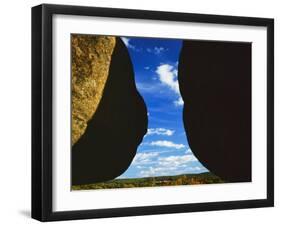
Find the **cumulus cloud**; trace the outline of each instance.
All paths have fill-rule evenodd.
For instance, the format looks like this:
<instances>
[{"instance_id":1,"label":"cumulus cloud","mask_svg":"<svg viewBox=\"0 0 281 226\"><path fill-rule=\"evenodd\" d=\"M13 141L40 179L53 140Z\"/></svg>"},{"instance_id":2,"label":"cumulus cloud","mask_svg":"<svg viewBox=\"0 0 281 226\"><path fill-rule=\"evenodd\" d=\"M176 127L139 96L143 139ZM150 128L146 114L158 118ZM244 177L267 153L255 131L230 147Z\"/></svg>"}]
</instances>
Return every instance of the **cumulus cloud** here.
<instances>
[{"instance_id":1,"label":"cumulus cloud","mask_svg":"<svg viewBox=\"0 0 281 226\"><path fill-rule=\"evenodd\" d=\"M136 82L136 86L138 90L142 93L149 93L151 95L158 95L160 93L161 89L161 85L159 83L158 85L156 84L151 85L151 83L145 82Z\"/></svg>"},{"instance_id":2,"label":"cumulus cloud","mask_svg":"<svg viewBox=\"0 0 281 226\"><path fill-rule=\"evenodd\" d=\"M168 49L161 46L156 46L152 48L146 48L146 51L149 53L156 54L154 55L159 55L166 51L168 51Z\"/></svg>"},{"instance_id":3,"label":"cumulus cloud","mask_svg":"<svg viewBox=\"0 0 281 226\"><path fill-rule=\"evenodd\" d=\"M185 152L185 154L189 154L192 153L191 149L189 147Z\"/></svg>"},{"instance_id":4,"label":"cumulus cloud","mask_svg":"<svg viewBox=\"0 0 281 226\"><path fill-rule=\"evenodd\" d=\"M141 153L137 153L133 160L132 164L135 165L146 164L150 164L154 162L152 161L155 157L159 156L159 152L139 152Z\"/></svg>"},{"instance_id":5,"label":"cumulus cloud","mask_svg":"<svg viewBox=\"0 0 281 226\"><path fill-rule=\"evenodd\" d=\"M135 46L130 43L131 39L126 37L121 37L121 39L127 47L128 48L132 49L133 50L138 52L142 50L138 48L135 47L137 46Z\"/></svg>"},{"instance_id":6,"label":"cumulus cloud","mask_svg":"<svg viewBox=\"0 0 281 226\"><path fill-rule=\"evenodd\" d=\"M167 64L162 64L157 67L156 72L158 74L160 82L161 82L166 85L177 94L179 94L179 85L177 79L177 71L174 66Z\"/></svg>"},{"instance_id":7,"label":"cumulus cloud","mask_svg":"<svg viewBox=\"0 0 281 226\"><path fill-rule=\"evenodd\" d=\"M172 151L149 151L137 153L132 163L138 171L138 177L161 176L174 175L185 174L191 172L195 173L196 172L203 172L207 170L201 165L198 165L198 161L196 157L192 153L189 148L181 155L176 155L176 154L166 156L167 152L174 152Z\"/></svg>"},{"instance_id":8,"label":"cumulus cloud","mask_svg":"<svg viewBox=\"0 0 281 226\"><path fill-rule=\"evenodd\" d=\"M173 171L173 168L171 169L160 167L153 167L151 166L144 170L141 170L139 174L140 177L144 177L161 176L168 175L168 174L172 169Z\"/></svg>"},{"instance_id":9,"label":"cumulus cloud","mask_svg":"<svg viewBox=\"0 0 281 226\"><path fill-rule=\"evenodd\" d=\"M154 47L154 49L153 49L155 54L158 55L167 50L163 47Z\"/></svg>"},{"instance_id":10,"label":"cumulus cloud","mask_svg":"<svg viewBox=\"0 0 281 226\"><path fill-rule=\"evenodd\" d=\"M196 167L188 167L188 170L191 171L198 171L203 170L203 168L198 166L194 166Z\"/></svg>"},{"instance_id":11,"label":"cumulus cloud","mask_svg":"<svg viewBox=\"0 0 281 226\"><path fill-rule=\"evenodd\" d=\"M192 171L193 172L202 172L206 170L203 167L199 166L189 166L187 165L191 162L196 162L197 160L194 156L189 154L189 155L176 156L160 157L157 159L157 163L154 165L140 168L139 176L142 177L161 176L174 175L185 174Z\"/></svg>"},{"instance_id":12,"label":"cumulus cloud","mask_svg":"<svg viewBox=\"0 0 281 226\"><path fill-rule=\"evenodd\" d=\"M174 101L175 106L181 106L185 103L184 102L181 96L178 98L179 99Z\"/></svg>"},{"instance_id":13,"label":"cumulus cloud","mask_svg":"<svg viewBox=\"0 0 281 226\"><path fill-rule=\"evenodd\" d=\"M181 149L185 147L185 145L183 144L177 144L170 141L164 140L159 140L157 141L153 141L149 144L152 146L166 147L170 148Z\"/></svg>"},{"instance_id":14,"label":"cumulus cloud","mask_svg":"<svg viewBox=\"0 0 281 226\"><path fill-rule=\"evenodd\" d=\"M184 103L182 98L180 94L178 80L177 75L178 77L178 70L176 69L177 65L177 61L175 65L167 64L162 64L157 67L156 71L155 71L158 76L161 83L169 87L178 97L178 99L174 101L174 105L177 106L182 106Z\"/></svg>"},{"instance_id":15,"label":"cumulus cloud","mask_svg":"<svg viewBox=\"0 0 281 226\"><path fill-rule=\"evenodd\" d=\"M148 130L146 135L158 135L171 136L173 135L175 131L173 130L162 128L152 128L148 129Z\"/></svg>"},{"instance_id":16,"label":"cumulus cloud","mask_svg":"<svg viewBox=\"0 0 281 226\"><path fill-rule=\"evenodd\" d=\"M182 165L189 162L199 161L195 158L195 156L190 154L186 154L184 155L178 156L174 156L162 157L158 158L158 164L159 166L170 167L177 167L181 166L181 165L185 166L187 165Z\"/></svg>"},{"instance_id":17,"label":"cumulus cloud","mask_svg":"<svg viewBox=\"0 0 281 226\"><path fill-rule=\"evenodd\" d=\"M131 45L129 43L130 39L125 37L122 37L121 39L127 47L128 46Z\"/></svg>"},{"instance_id":18,"label":"cumulus cloud","mask_svg":"<svg viewBox=\"0 0 281 226\"><path fill-rule=\"evenodd\" d=\"M185 155L177 156L175 156L161 157L161 155L171 152L175 152L172 150L168 150L164 151L151 151L141 152L137 153L133 160L132 164L137 166L138 169L143 168L142 164L143 165L155 164L160 165L167 165L167 162L175 161L175 163L177 166L179 162L184 162L193 161L194 156L192 154L185 152ZM187 157L183 157L187 155L191 155ZM197 161L195 158L194 160Z\"/></svg>"}]
</instances>

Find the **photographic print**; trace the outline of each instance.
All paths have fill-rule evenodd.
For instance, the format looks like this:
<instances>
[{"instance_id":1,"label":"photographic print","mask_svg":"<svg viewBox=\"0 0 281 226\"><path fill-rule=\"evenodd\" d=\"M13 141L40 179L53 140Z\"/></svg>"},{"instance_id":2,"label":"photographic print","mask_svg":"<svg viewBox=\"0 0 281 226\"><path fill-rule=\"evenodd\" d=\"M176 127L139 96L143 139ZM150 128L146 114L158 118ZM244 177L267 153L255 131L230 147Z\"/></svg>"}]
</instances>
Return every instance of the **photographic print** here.
<instances>
[{"instance_id":1,"label":"photographic print","mask_svg":"<svg viewBox=\"0 0 281 226\"><path fill-rule=\"evenodd\" d=\"M81 190L150 187L243 182L251 182L251 42L237 42L136 37L103 36L92 34L71 34L71 101L72 109L71 113L72 123L71 140L72 144L71 157L71 187L72 191Z\"/></svg>"},{"instance_id":2,"label":"photographic print","mask_svg":"<svg viewBox=\"0 0 281 226\"><path fill-rule=\"evenodd\" d=\"M274 206L274 19L140 10L42 4L32 8L32 218L42 221L68 220L221 210L267 207Z\"/></svg>"}]
</instances>

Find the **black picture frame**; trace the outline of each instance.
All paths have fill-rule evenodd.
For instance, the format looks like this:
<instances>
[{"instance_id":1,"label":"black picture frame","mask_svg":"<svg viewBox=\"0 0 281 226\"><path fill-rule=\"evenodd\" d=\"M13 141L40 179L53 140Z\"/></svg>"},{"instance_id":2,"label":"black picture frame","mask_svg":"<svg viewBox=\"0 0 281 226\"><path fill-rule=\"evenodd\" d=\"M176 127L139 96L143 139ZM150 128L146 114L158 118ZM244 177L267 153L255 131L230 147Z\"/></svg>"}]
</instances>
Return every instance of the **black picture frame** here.
<instances>
[{"instance_id":1,"label":"black picture frame","mask_svg":"<svg viewBox=\"0 0 281 226\"><path fill-rule=\"evenodd\" d=\"M73 220L75 219L98 218L143 215L201 211L220 210L265 207L274 206L274 20L266 18L258 18L229 16L196 14L138 10L110 8L103 8L76 6L55 5L43 4L32 8L32 218L42 221ZM260 26L267 28L267 198L255 200L200 203L190 204L172 204L168 205L102 209L55 212L52 209L52 128L52 97L52 18L54 14L74 15L138 19L190 22L235 25Z\"/></svg>"}]
</instances>

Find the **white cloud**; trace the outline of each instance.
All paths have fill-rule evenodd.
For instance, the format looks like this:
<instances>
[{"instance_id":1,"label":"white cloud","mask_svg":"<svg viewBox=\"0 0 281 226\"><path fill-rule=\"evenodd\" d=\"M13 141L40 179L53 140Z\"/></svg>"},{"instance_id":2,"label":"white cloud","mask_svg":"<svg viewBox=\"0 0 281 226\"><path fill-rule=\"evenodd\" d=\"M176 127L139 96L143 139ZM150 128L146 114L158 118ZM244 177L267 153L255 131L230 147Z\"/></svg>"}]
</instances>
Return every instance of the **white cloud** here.
<instances>
[{"instance_id":1,"label":"white cloud","mask_svg":"<svg viewBox=\"0 0 281 226\"><path fill-rule=\"evenodd\" d=\"M145 70L149 70L151 68L149 66L145 66L144 68Z\"/></svg>"},{"instance_id":2,"label":"white cloud","mask_svg":"<svg viewBox=\"0 0 281 226\"><path fill-rule=\"evenodd\" d=\"M151 166L144 170L141 170L139 174L140 177L145 177L160 176L169 175L169 172L173 170L173 168L171 169L160 167L153 167Z\"/></svg>"},{"instance_id":3,"label":"white cloud","mask_svg":"<svg viewBox=\"0 0 281 226\"><path fill-rule=\"evenodd\" d=\"M166 85L177 94L179 94L179 85L177 79L177 71L174 66L167 64L162 64L157 67L156 72L158 74L160 82L161 82Z\"/></svg>"},{"instance_id":4,"label":"white cloud","mask_svg":"<svg viewBox=\"0 0 281 226\"><path fill-rule=\"evenodd\" d=\"M163 47L154 47L154 49L153 49L155 54L158 55L165 51L166 49Z\"/></svg>"},{"instance_id":5,"label":"white cloud","mask_svg":"<svg viewBox=\"0 0 281 226\"><path fill-rule=\"evenodd\" d=\"M170 141L164 140L159 140L157 141L153 141L149 144L152 146L166 147L171 148L180 149L185 147L185 145L181 144L177 144Z\"/></svg>"},{"instance_id":6,"label":"white cloud","mask_svg":"<svg viewBox=\"0 0 281 226\"><path fill-rule=\"evenodd\" d=\"M125 37L121 37L122 42L123 41L126 46L127 46L131 45L129 43L130 39Z\"/></svg>"},{"instance_id":7,"label":"white cloud","mask_svg":"<svg viewBox=\"0 0 281 226\"><path fill-rule=\"evenodd\" d=\"M192 172L202 172L206 171L204 167L198 166L188 166L188 163L197 161L197 160L193 155L189 155L190 157L186 155L182 156L171 156L164 158L160 158L156 161L160 161L158 163L153 166L144 167L138 168L142 171L139 172L139 176L142 177L160 176L175 175L186 174Z\"/></svg>"},{"instance_id":8,"label":"white cloud","mask_svg":"<svg viewBox=\"0 0 281 226\"><path fill-rule=\"evenodd\" d=\"M175 131L173 130L162 128L152 128L148 129L148 130L146 135L158 135L171 136L173 135Z\"/></svg>"},{"instance_id":9,"label":"white cloud","mask_svg":"<svg viewBox=\"0 0 281 226\"><path fill-rule=\"evenodd\" d=\"M138 169L143 168L143 165L155 164L160 165L166 164L164 163L168 161L178 160L174 158L175 156L163 157L161 157L161 154L173 152L176 152L173 150L160 151L156 151L150 150L152 151L141 152L137 153L132 162L132 165L137 165L137 167ZM183 157L184 155L180 156L176 156L177 157ZM191 156L193 156L192 153ZM168 158L171 157L173 158ZM189 159L184 159L187 160ZM186 152L185 153L186 155Z\"/></svg>"},{"instance_id":10,"label":"white cloud","mask_svg":"<svg viewBox=\"0 0 281 226\"><path fill-rule=\"evenodd\" d=\"M136 82L136 86L138 90L142 93L149 93L153 95L156 95L160 93L161 89L161 85L159 84L160 85L154 84L156 85L146 82Z\"/></svg>"},{"instance_id":11,"label":"white cloud","mask_svg":"<svg viewBox=\"0 0 281 226\"><path fill-rule=\"evenodd\" d=\"M181 106L185 103L184 102L181 96L178 98L179 99L174 101L175 106Z\"/></svg>"},{"instance_id":12,"label":"white cloud","mask_svg":"<svg viewBox=\"0 0 281 226\"><path fill-rule=\"evenodd\" d=\"M135 46L130 43L131 39L126 37L121 37L121 39L127 47L128 48L132 49L136 51L141 51L141 49L137 49Z\"/></svg>"},{"instance_id":13,"label":"white cloud","mask_svg":"<svg viewBox=\"0 0 281 226\"><path fill-rule=\"evenodd\" d=\"M182 98L180 94L178 80L177 75L178 77L178 70L176 69L178 61L177 63L176 61L176 65L164 64L159 65L155 71L157 74L161 83L169 87L178 97L178 99L174 101L174 105L177 106L182 106L184 103Z\"/></svg>"},{"instance_id":14,"label":"white cloud","mask_svg":"<svg viewBox=\"0 0 281 226\"><path fill-rule=\"evenodd\" d=\"M191 149L189 147L185 152L185 154L189 154L192 153Z\"/></svg>"},{"instance_id":15,"label":"white cloud","mask_svg":"<svg viewBox=\"0 0 281 226\"><path fill-rule=\"evenodd\" d=\"M191 171L198 171L203 170L203 168L198 166L194 166L196 167L188 167L188 170Z\"/></svg>"},{"instance_id":16,"label":"white cloud","mask_svg":"<svg viewBox=\"0 0 281 226\"><path fill-rule=\"evenodd\" d=\"M158 164L159 166L170 167L176 167L185 166L187 165L182 165L190 162L198 161L195 157L194 155L188 154L184 154L186 155L178 156L174 156L162 157L158 158Z\"/></svg>"},{"instance_id":17,"label":"white cloud","mask_svg":"<svg viewBox=\"0 0 281 226\"><path fill-rule=\"evenodd\" d=\"M188 148L183 155L175 155L165 156L161 155L171 151L163 151L159 152L151 151L137 153L133 161L132 165L133 165L139 170L138 177L161 176L173 175L186 174L192 172L202 172L207 170L199 164L198 166L198 161L196 157L192 154L190 149Z\"/></svg>"},{"instance_id":18,"label":"white cloud","mask_svg":"<svg viewBox=\"0 0 281 226\"><path fill-rule=\"evenodd\" d=\"M132 164L134 165L149 164L153 163L152 160L159 155L159 152L139 152L141 153L137 153L133 160Z\"/></svg>"},{"instance_id":19,"label":"white cloud","mask_svg":"<svg viewBox=\"0 0 281 226\"><path fill-rule=\"evenodd\" d=\"M161 46L156 46L152 48L146 48L146 50L148 53L152 53L156 55L160 55L162 53L168 50L168 49Z\"/></svg>"}]
</instances>

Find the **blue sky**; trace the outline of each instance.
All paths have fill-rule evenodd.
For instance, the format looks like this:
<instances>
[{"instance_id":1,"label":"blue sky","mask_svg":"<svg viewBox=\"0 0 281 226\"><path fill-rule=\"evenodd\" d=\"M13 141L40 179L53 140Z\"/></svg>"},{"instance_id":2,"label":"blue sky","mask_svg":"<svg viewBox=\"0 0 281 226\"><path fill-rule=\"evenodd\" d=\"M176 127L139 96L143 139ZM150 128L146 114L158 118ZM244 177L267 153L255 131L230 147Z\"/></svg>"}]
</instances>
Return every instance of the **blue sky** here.
<instances>
[{"instance_id":1,"label":"blue sky","mask_svg":"<svg viewBox=\"0 0 281 226\"><path fill-rule=\"evenodd\" d=\"M177 77L177 72L178 60L182 43L182 40L147 38L141 38L121 37L127 47L134 67L136 85L139 92L144 99L148 112L148 131L138 148L137 153L132 163L125 173L118 178L133 178L155 176L163 176L193 173L199 173L208 171L196 158L189 147L186 137L182 119L183 102L179 92L179 87Z\"/></svg>"}]
</instances>

